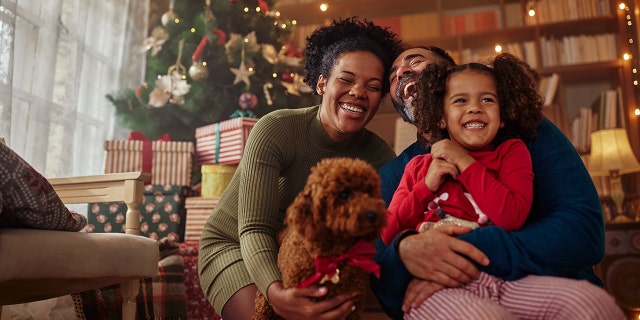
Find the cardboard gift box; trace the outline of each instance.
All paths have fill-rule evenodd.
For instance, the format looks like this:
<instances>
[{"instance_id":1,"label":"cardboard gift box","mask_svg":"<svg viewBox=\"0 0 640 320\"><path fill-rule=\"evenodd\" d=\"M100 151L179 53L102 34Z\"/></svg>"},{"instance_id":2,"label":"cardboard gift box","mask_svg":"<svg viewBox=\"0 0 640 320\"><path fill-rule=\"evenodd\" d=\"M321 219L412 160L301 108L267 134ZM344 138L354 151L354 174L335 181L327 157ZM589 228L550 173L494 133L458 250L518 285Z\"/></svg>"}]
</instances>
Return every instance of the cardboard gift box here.
<instances>
[{"instance_id":1,"label":"cardboard gift box","mask_svg":"<svg viewBox=\"0 0 640 320\"><path fill-rule=\"evenodd\" d=\"M106 151L106 158L105 173L127 172L134 171L151 172L152 176L150 184L155 185L162 185L166 184L175 185L190 185L192 176L192 166L194 147L193 142L175 141L122 140L116 140L112 141L105 141L104 147Z\"/></svg>"},{"instance_id":2,"label":"cardboard gift box","mask_svg":"<svg viewBox=\"0 0 640 320\"><path fill-rule=\"evenodd\" d=\"M247 139L252 128L258 120L254 118L240 117L197 128L195 132L196 142L196 153L197 159L200 164L235 164L239 163L244 151Z\"/></svg>"},{"instance_id":3,"label":"cardboard gift box","mask_svg":"<svg viewBox=\"0 0 640 320\"><path fill-rule=\"evenodd\" d=\"M185 205L187 212L185 231L185 241L199 241L206 222L218 203L219 198L193 197L187 197Z\"/></svg>"},{"instance_id":4,"label":"cardboard gift box","mask_svg":"<svg viewBox=\"0 0 640 320\"><path fill-rule=\"evenodd\" d=\"M197 195L190 187L174 185L145 185L144 202L140 207L141 223L141 235L157 240L166 237L174 241L183 241L185 237L185 219L186 215L185 198ZM90 203L88 207L86 231L96 233L107 232L125 232L125 221L127 206L122 202L113 202L109 203Z\"/></svg>"},{"instance_id":5,"label":"cardboard gift box","mask_svg":"<svg viewBox=\"0 0 640 320\"><path fill-rule=\"evenodd\" d=\"M237 165L203 164L201 168L202 177L201 188L201 196L207 198L221 197L230 182L237 168Z\"/></svg>"}]
</instances>

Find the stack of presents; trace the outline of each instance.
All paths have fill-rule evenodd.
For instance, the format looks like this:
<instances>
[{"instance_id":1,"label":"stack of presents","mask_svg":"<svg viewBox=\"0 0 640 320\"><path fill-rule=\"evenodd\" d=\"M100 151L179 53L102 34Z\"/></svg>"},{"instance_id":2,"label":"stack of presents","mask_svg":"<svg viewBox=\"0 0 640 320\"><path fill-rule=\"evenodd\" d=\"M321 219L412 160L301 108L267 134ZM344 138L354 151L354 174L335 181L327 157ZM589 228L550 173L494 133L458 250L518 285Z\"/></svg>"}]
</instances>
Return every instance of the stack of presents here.
<instances>
[{"instance_id":1,"label":"stack of presents","mask_svg":"<svg viewBox=\"0 0 640 320\"><path fill-rule=\"evenodd\" d=\"M141 133L133 132L128 140L106 141L105 146L107 156L105 173L135 171L152 172L152 178L145 187L145 198L140 208L141 218L141 235L174 244L184 263L184 284L186 313L187 319L213 319L217 316L202 292L198 278L197 260L199 239L206 222L234 174L243 154L245 143L250 131L258 120L253 118L239 117L195 129L196 143L179 141L172 141L166 136L152 142ZM126 207L125 203L89 204L87 232L124 232L125 225ZM192 185L195 170L201 171L201 183L197 186Z\"/></svg>"}]
</instances>

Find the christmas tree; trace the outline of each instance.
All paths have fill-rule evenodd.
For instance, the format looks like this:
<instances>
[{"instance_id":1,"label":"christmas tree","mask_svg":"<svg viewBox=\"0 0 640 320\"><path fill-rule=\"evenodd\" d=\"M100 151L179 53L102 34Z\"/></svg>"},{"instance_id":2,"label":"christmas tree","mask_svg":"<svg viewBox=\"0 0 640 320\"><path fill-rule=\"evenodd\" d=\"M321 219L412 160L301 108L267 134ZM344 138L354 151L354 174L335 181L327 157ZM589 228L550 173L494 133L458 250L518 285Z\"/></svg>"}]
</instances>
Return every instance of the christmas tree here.
<instances>
[{"instance_id":1,"label":"christmas tree","mask_svg":"<svg viewBox=\"0 0 640 320\"><path fill-rule=\"evenodd\" d=\"M239 116L258 117L275 109L306 107L314 103L310 88L303 83L303 70L302 53L292 45L294 23L280 16L278 12L271 10L275 1L263 0L171 0L168 10L161 17L142 46L147 55L146 81L137 88L106 95L115 107L118 120L124 127L144 133L153 140L166 133L174 140L194 140L195 128Z\"/></svg>"}]
</instances>

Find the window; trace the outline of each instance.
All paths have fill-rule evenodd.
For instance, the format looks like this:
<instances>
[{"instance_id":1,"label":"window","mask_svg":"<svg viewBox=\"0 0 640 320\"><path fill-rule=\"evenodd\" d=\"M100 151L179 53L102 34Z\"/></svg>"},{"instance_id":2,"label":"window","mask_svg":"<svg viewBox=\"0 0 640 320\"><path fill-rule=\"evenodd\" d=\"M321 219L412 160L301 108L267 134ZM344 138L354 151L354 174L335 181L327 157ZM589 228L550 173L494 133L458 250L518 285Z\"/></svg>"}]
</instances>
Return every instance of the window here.
<instances>
[{"instance_id":1,"label":"window","mask_svg":"<svg viewBox=\"0 0 640 320\"><path fill-rule=\"evenodd\" d=\"M104 96L109 93L136 86L142 81L144 70L144 56L136 52L146 35L149 1L129 0L104 1L100 0L19 0L0 0L0 135L7 140L8 145L39 171L44 172L47 177L96 174L104 172L104 141L116 138L117 132L114 108Z\"/></svg>"}]
</instances>

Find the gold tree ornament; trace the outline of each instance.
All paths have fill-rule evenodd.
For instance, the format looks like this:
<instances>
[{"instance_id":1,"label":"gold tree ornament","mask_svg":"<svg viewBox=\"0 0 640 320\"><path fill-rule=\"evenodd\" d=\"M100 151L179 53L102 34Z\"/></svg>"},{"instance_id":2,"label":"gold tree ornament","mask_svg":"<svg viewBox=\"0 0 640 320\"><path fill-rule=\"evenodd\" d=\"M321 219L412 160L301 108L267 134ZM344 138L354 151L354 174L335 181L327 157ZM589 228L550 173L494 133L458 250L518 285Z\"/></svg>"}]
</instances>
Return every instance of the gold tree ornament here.
<instances>
[{"instance_id":1,"label":"gold tree ornament","mask_svg":"<svg viewBox=\"0 0 640 320\"><path fill-rule=\"evenodd\" d=\"M180 63L184 43L184 39L179 40L179 48L177 60L175 64L169 67L166 75L159 76L155 83L156 86L149 96L149 106L156 107L156 108L163 107L168 103L179 105L184 105L184 97L189 91L191 86L187 83L185 75L185 67Z\"/></svg>"},{"instance_id":2,"label":"gold tree ornament","mask_svg":"<svg viewBox=\"0 0 640 320\"><path fill-rule=\"evenodd\" d=\"M178 19L178 15L177 14L174 10L174 0L171 0L169 4L169 10L162 15L161 17L161 21L162 25L166 27L168 24Z\"/></svg>"},{"instance_id":3,"label":"gold tree ornament","mask_svg":"<svg viewBox=\"0 0 640 320\"><path fill-rule=\"evenodd\" d=\"M191 78L196 81L202 81L207 79L209 75L209 72L206 63L207 62L193 61L193 63L190 67L188 71Z\"/></svg>"},{"instance_id":4,"label":"gold tree ornament","mask_svg":"<svg viewBox=\"0 0 640 320\"><path fill-rule=\"evenodd\" d=\"M235 73L235 78L233 83L234 85L242 81L243 82L248 86L250 86L250 82L249 77L255 73L252 69L247 69L245 63L245 49L243 46L241 56L241 62L239 68L230 68L230 70L234 75Z\"/></svg>"}]
</instances>

